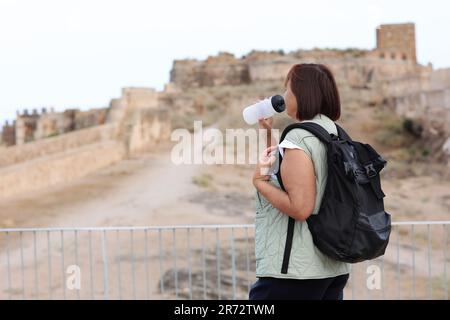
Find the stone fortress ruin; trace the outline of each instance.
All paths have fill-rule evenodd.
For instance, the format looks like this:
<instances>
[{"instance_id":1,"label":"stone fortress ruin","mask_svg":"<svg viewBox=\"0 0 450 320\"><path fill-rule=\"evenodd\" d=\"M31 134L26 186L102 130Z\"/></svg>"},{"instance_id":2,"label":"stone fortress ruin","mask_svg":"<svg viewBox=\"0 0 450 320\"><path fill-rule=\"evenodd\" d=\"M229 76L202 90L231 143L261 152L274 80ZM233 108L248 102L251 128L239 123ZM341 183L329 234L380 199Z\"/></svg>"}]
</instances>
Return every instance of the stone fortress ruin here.
<instances>
[{"instance_id":1,"label":"stone fortress ruin","mask_svg":"<svg viewBox=\"0 0 450 320\"><path fill-rule=\"evenodd\" d=\"M174 62L169 87L175 91L177 87L180 92L200 88L220 86L239 86L256 84L262 86L268 83L282 83L288 71L293 64L304 62L312 62L325 64L331 68L339 85L343 102L356 101L362 104L376 105L387 104L399 115L416 123L416 134L431 140L436 140L435 145L439 152L450 156L450 68L434 70L431 64L422 65L417 62L416 51L415 26L412 22L403 24L388 24L379 26L376 30L376 46L373 50L347 49L322 49L302 50L286 53L280 50L271 52L253 51L239 59L226 52L208 58L204 61L192 60L178 60Z\"/></svg>"},{"instance_id":2,"label":"stone fortress ruin","mask_svg":"<svg viewBox=\"0 0 450 320\"><path fill-rule=\"evenodd\" d=\"M26 110L18 115L13 124L5 124L2 134L3 143L8 146L0 149L0 197L6 197L29 191L37 190L64 182L68 182L110 165L130 156L147 150L162 140L166 140L170 137L171 127L167 110L158 107L157 91L149 88L123 88L121 98L112 99L109 107L83 111L72 109L61 112L48 111L44 108L40 114L35 109L31 114Z\"/></svg>"},{"instance_id":3,"label":"stone fortress ruin","mask_svg":"<svg viewBox=\"0 0 450 320\"><path fill-rule=\"evenodd\" d=\"M210 109L215 97L211 90L219 88L236 88L236 93L229 97L225 107L242 106L260 96L267 87L281 87L288 70L294 64L304 62L316 62L325 64L333 70L344 101L356 101L375 106L381 104L389 105L399 115L420 124L419 135L437 141L439 152L450 156L450 68L434 70L431 64L422 65L417 62L414 23L381 25L376 31L376 46L373 50L349 49L323 49L299 50L287 53L280 51L253 51L238 59L233 54L222 52L205 60L175 60L170 75L170 81L161 92L150 88L123 88L121 97L112 99L108 107L82 111L73 108L59 113L49 109L17 112L16 119L11 123L6 122L2 128L0 147L0 196L6 196L75 179L120 160L132 154L146 150L160 141L169 139L174 118L190 113L201 114ZM204 97L208 95L212 95L209 100Z\"/></svg>"}]
</instances>

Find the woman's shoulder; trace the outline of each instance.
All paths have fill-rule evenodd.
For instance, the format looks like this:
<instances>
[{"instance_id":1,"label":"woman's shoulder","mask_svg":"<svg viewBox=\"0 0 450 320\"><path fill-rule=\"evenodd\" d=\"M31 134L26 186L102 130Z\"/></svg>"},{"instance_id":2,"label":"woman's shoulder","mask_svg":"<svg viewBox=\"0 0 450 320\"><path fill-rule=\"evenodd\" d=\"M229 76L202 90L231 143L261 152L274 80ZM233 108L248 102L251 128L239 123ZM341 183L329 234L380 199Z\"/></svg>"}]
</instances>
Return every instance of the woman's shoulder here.
<instances>
[{"instance_id":1,"label":"woman's shoulder","mask_svg":"<svg viewBox=\"0 0 450 320\"><path fill-rule=\"evenodd\" d=\"M310 132L304 129L298 128L293 128L286 134L285 139L295 144L308 143L316 144L320 142L319 138ZM335 124L332 120L327 117L323 115L317 115L314 119L304 122L312 122L318 124L328 132L330 133L337 134L337 129Z\"/></svg>"},{"instance_id":2,"label":"woman's shoulder","mask_svg":"<svg viewBox=\"0 0 450 320\"><path fill-rule=\"evenodd\" d=\"M294 144L306 152L309 157L314 161L322 161L326 156L326 149L325 145L321 141L321 140L311 133L305 129L295 128L288 132L283 141L287 140L289 142Z\"/></svg>"},{"instance_id":3,"label":"woman's shoulder","mask_svg":"<svg viewBox=\"0 0 450 320\"><path fill-rule=\"evenodd\" d=\"M319 143L320 141L317 137L305 129L295 128L286 133L285 140L289 141L299 146L306 145L311 145Z\"/></svg>"},{"instance_id":4,"label":"woman's shoulder","mask_svg":"<svg viewBox=\"0 0 450 320\"><path fill-rule=\"evenodd\" d=\"M314 137L314 135L308 131L304 129L298 128L293 128L286 134L285 139L290 140L301 140L307 137Z\"/></svg>"}]
</instances>

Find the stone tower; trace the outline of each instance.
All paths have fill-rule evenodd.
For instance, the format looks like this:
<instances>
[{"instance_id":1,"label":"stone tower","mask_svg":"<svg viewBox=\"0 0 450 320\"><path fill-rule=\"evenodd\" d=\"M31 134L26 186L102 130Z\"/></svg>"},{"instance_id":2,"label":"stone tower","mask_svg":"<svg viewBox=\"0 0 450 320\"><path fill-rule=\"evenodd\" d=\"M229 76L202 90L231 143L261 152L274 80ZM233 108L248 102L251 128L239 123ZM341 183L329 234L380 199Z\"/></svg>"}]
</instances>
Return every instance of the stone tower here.
<instances>
[{"instance_id":1,"label":"stone tower","mask_svg":"<svg viewBox=\"0 0 450 320\"><path fill-rule=\"evenodd\" d=\"M377 43L377 51L379 51L381 58L394 59L399 59L412 61L415 63L417 62L416 55L415 27L414 23L407 23L403 24L387 24L381 25L376 29Z\"/></svg>"}]
</instances>

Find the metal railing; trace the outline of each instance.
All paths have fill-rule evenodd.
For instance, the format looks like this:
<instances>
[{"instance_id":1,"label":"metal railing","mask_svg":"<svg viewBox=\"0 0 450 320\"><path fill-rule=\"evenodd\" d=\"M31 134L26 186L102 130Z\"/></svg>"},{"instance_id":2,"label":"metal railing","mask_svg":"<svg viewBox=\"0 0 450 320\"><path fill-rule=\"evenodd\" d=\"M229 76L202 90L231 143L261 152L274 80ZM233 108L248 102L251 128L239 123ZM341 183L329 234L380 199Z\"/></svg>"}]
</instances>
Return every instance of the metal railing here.
<instances>
[{"instance_id":1,"label":"metal railing","mask_svg":"<svg viewBox=\"0 0 450 320\"><path fill-rule=\"evenodd\" d=\"M0 299L247 299L251 284L255 281L254 225L192 225L185 226L77 228L0 229ZM389 246L384 256L374 260L352 265L351 275L344 293L344 299L448 299L449 278L447 269L449 260L448 229L450 221L394 222Z\"/></svg>"}]
</instances>

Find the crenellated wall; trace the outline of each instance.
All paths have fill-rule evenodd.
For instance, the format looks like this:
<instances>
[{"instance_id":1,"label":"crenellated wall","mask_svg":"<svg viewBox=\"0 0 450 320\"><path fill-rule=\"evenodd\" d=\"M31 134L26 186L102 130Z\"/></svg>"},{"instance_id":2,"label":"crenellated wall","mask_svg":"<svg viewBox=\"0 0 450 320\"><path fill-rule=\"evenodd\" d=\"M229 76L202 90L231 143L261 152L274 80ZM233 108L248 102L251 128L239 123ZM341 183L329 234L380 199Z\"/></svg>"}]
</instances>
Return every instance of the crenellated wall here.
<instances>
[{"instance_id":1,"label":"crenellated wall","mask_svg":"<svg viewBox=\"0 0 450 320\"><path fill-rule=\"evenodd\" d=\"M100 125L105 123L106 120L107 108L92 109L87 111L81 111L77 109L67 109L61 112L55 112L52 107L48 113L47 108L42 108L41 112L34 108L32 114L26 109L21 113L17 111L16 119L12 125L6 124L3 127L2 132L8 132L7 136L3 134L0 143L8 146L17 145L22 145L34 141L86 128ZM10 132L14 129L14 135Z\"/></svg>"},{"instance_id":2,"label":"crenellated wall","mask_svg":"<svg viewBox=\"0 0 450 320\"><path fill-rule=\"evenodd\" d=\"M187 60L175 60L171 71L170 82L183 89L227 85L242 85L264 81L282 81L292 65L299 63L312 62L325 64L330 66L341 81L345 81L356 87L363 87L373 80L381 81L388 78L417 72L422 67L416 63L415 24L406 24L381 25L377 30L377 47L372 50L352 49L323 49L299 50L287 53L280 51L273 51L267 52L255 50L240 58L236 58L233 54L222 52L215 56L211 56L203 61L191 59Z\"/></svg>"},{"instance_id":3,"label":"crenellated wall","mask_svg":"<svg viewBox=\"0 0 450 320\"><path fill-rule=\"evenodd\" d=\"M170 137L171 127L168 111L160 108L158 102L158 95L155 90L148 88L124 88L120 98L112 99L108 109L99 109L82 113L64 112L59 114L53 113L41 115L33 132L34 136L40 138L29 142L0 149L0 198L12 196L56 185L77 179L117 162L131 155L147 150L152 146ZM53 132L60 132L70 124L76 125L69 132L48 137ZM19 117L24 123L31 120L24 114ZM98 124L85 128L81 128L87 124L92 125L94 120ZM74 121L64 121L73 117ZM16 126L15 132L19 132Z\"/></svg>"},{"instance_id":4,"label":"crenellated wall","mask_svg":"<svg viewBox=\"0 0 450 320\"><path fill-rule=\"evenodd\" d=\"M0 168L18 164L39 158L69 151L80 147L114 139L116 133L117 123L109 123L102 125L84 129L40 140L22 145L16 145L0 150Z\"/></svg>"},{"instance_id":5,"label":"crenellated wall","mask_svg":"<svg viewBox=\"0 0 450 320\"><path fill-rule=\"evenodd\" d=\"M202 87L228 85L239 85L249 83L250 81L248 72L249 72L246 62L240 59L236 59L232 54L222 52L215 56L208 57L205 61L191 60L175 60L170 75L171 82L183 88Z\"/></svg>"}]
</instances>

